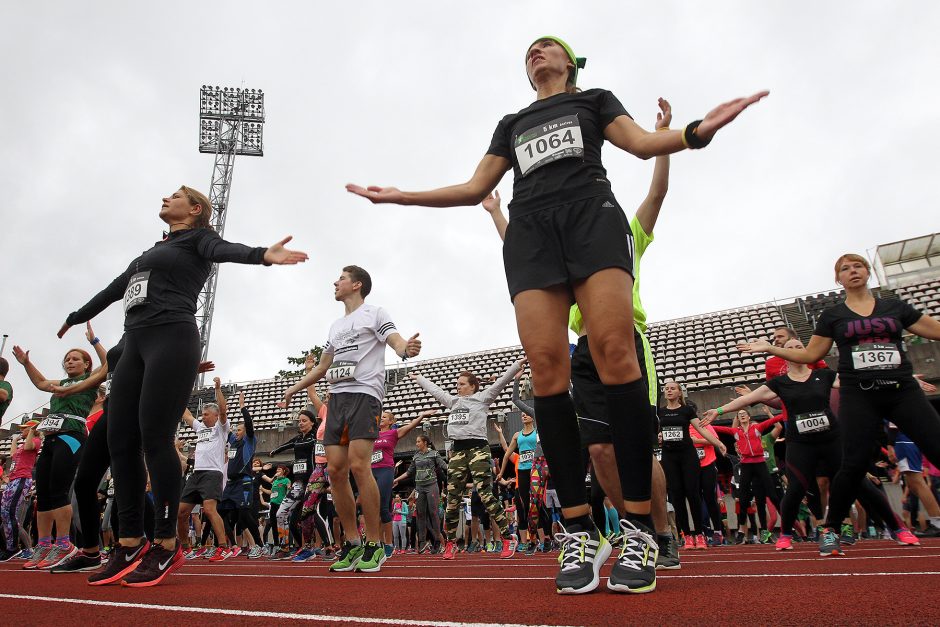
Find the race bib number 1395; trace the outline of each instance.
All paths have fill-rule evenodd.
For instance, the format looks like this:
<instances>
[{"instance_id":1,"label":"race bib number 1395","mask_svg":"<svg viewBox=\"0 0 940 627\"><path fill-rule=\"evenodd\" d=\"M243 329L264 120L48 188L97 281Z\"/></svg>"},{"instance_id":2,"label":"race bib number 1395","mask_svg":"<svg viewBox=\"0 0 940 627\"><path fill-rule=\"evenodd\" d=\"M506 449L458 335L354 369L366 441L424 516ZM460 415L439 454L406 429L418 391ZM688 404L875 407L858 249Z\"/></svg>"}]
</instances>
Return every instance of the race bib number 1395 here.
<instances>
[{"instance_id":1,"label":"race bib number 1395","mask_svg":"<svg viewBox=\"0 0 940 627\"><path fill-rule=\"evenodd\" d=\"M577 114L554 119L544 124L532 128L515 137L514 142L514 149L521 173L524 177L545 164L561 159L571 157L583 158L584 146Z\"/></svg>"}]
</instances>

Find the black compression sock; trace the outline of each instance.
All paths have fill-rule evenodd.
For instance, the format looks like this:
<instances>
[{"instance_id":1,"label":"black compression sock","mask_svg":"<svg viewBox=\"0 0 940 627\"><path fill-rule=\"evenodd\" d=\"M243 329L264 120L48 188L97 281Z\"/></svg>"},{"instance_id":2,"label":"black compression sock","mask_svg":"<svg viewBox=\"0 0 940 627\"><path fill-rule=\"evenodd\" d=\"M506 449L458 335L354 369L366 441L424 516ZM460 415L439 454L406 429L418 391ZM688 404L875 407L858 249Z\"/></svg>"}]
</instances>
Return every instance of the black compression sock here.
<instances>
[{"instance_id":1,"label":"black compression sock","mask_svg":"<svg viewBox=\"0 0 940 627\"><path fill-rule=\"evenodd\" d=\"M611 437L616 457L622 492L625 499L633 501L645 501L650 499L652 476L652 413L647 385L641 378L629 383L604 386L607 400Z\"/></svg>"},{"instance_id":2,"label":"black compression sock","mask_svg":"<svg viewBox=\"0 0 940 627\"><path fill-rule=\"evenodd\" d=\"M580 432L574 406L568 392L548 396L536 396L534 400L535 410L538 420L539 436L546 459L554 480L557 494L562 507L569 508L587 504L587 496L584 479L585 473L581 453Z\"/></svg>"},{"instance_id":3,"label":"black compression sock","mask_svg":"<svg viewBox=\"0 0 940 627\"><path fill-rule=\"evenodd\" d=\"M640 514L626 513L626 519L634 524L638 523L644 527L643 531L651 531L655 528L650 514Z\"/></svg>"},{"instance_id":4,"label":"black compression sock","mask_svg":"<svg viewBox=\"0 0 940 627\"><path fill-rule=\"evenodd\" d=\"M583 515L565 519L565 528L568 533L572 533L590 530L596 528L593 518L589 515Z\"/></svg>"}]
</instances>

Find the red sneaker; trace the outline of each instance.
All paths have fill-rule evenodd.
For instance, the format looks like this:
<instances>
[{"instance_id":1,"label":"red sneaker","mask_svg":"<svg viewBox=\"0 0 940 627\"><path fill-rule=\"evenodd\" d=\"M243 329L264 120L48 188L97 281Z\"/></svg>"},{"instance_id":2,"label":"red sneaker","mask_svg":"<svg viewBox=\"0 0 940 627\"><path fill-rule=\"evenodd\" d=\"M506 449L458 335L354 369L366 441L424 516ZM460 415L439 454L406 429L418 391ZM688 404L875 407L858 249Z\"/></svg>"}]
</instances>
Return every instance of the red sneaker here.
<instances>
[{"instance_id":1,"label":"red sneaker","mask_svg":"<svg viewBox=\"0 0 940 627\"><path fill-rule=\"evenodd\" d=\"M237 557L242 553L242 549L241 547L236 545L236 546L232 547L230 552L229 557L233 558Z\"/></svg>"},{"instance_id":2,"label":"red sneaker","mask_svg":"<svg viewBox=\"0 0 940 627\"><path fill-rule=\"evenodd\" d=\"M707 542L703 534L699 534L693 537L694 540L695 548L699 550L707 550L708 547Z\"/></svg>"},{"instance_id":3,"label":"red sneaker","mask_svg":"<svg viewBox=\"0 0 940 627\"><path fill-rule=\"evenodd\" d=\"M219 547L211 558L208 559L209 562L220 562L226 560L230 555L229 550L225 547Z\"/></svg>"},{"instance_id":4,"label":"red sneaker","mask_svg":"<svg viewBox=\"0 0 940 627\"><path fill-rule=\"evenodd\" d=\"M791 537L781 534L775 544L776 551L793 550Z\"/></svg>"},{"instance_id":5,"label":"red sneaker","mask_svg":"<svg viewBox=\"0 0 940 627\"><path fill-rule=\"evenodd\" d=\"M516 551L518 543L517 536L512 535L507 539L502 539L502 549L500 554L500 558L507 559L512 557Z\"/></svg>"},{"instance_id":6,"label":"red sneaker","mask_svg":"<svg viewBox=\"0 0 940 627\"><path fill-rule=\"evenodd\" d=\"M896 540L899 545L920 546L921 544L918 538L906 528L902 528L893 534ZM39 568L42 568L41 564Z\"/></svg>"},{"instance_id":7,"label":"red sneaker","mask_svg":"<svg viewBox=\"0 0 940 627\"><path fill-rule=\"evenodd\" d=\"M445 547L443 555L443 559L448 560L454 560L456 552L455 545L453 541L447 541Z\"/></svg>"},{"instance_id":8,"label":"red sneaker","mask_svg":"<svg viewBox=\"0 0 940 627\"><path fill-rule=\"evenodd\" d=\"M158 544L154 544L144 556L139 565L121 581L122 586L133 587L148 587L157 585L173 572L182 567L186 560L179 545L172 551L164 548Z\"/></svg>"},{"instance_id":9,"label":"red sneaker","mask_svg":"<svg viewBox=\"0 0 940 627\"><path fill-rule=\"evenodd\" d=\"M684 544L682 548L685 550L694 550L695 546L694 541L692 536L688 534L684 536Z\"/></svg>"}]
</instances>

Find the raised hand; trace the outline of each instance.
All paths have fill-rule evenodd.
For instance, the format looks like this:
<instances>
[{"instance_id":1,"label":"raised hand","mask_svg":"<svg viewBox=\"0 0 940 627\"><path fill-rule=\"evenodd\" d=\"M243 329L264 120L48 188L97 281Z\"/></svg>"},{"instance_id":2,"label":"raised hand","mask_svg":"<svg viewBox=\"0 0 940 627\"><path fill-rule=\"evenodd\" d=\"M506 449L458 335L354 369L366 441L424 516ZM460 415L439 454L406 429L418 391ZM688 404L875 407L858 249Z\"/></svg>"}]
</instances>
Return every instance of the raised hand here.
<instances>
[{"instance_id":1,"label":"raised hand","mask_svg":"<svg viewBox=\"0 0 940 627\"><path fill-rule=\"evenodd\" d=\"M287 409L289 405L291 399L293 394L288 388L284 393L282 400L277 402L276 406L282 409Z\"/></svg>"},{"instance_id":2,"label":"raised hand","mask_svg":"<svg viewBox=\"0 0 940 627\"><path fill-rule=\"evenodd\" d=\"M700 426L705 427L712 423L713 420L710 416L709 418L706 412L705 417L704 417L700 419ZM716 414L717 416L717 411Z\"/></svg>"},{"instance_id":3,"label":"raised hand","mask_svg":"<svg viewBox=\"0 0 940 627\"><path fill-rule=\"evenodd\" d=\"M766 353L773 346L765 340L759 340L748 343L740 343L735 346L740 352L749 353Z\"/></svg>"},{"instance_id":4,"label":"raised hand","mask_svg":"<svg viewBox=\"0 0 940 627\"><path fill-rule=\"evenodd\" d=\"M388 187L370 186L366 188L353 184L347 184L345 189L349 192L358 195L367 199L374 204L382 204L386 203L397 204L403 204L404 196L400 190L394 187Z\"/></svg>"},{"instance_id":5,"label":"raised hand","mask_svg":"<svg viewBox=\"0 0 940 627\"><path fill-rule=\"evenodd\" d=\"M439 413L437 409L428 409L430 410L425 410L419 413L418 417L422 419L426 419L435 415Z\"/></svg>"},{"instance_id":6,"label":"raised hand","mask_svg":"<svg viewBox=\"0 0 940 627\"><path fill-rule=\"evenodd\" d=\"M215 364L211 361L203 361L205 362L200 362L197 368L197 373L203 373L215 370Z\"/></svg>"},{"instance_id":7,"label":"raised hand","mask_svg":"<svg viewBox=\"0 0 940 627\"><path fill-rule=\"evenodd\" d=\"M25 366L29 361L29 350L25 351L17 345L13 345L13 354L15 358L20 364Z\"/></svg>"},{"instance_id":8,"label":"raised hand","mask_svg":"<svg viewBox=\"0 0 940 627\"><path fill-rule=\"evenodd\" d=\"M703 413L703 417L700 422L703 427L706 426L712 422L718 417L718 413L716 409L709 409Z\"/></svg>"},{"instance_id":9,"label":"raised hand","mask_svg":"<svg viewBox=\"0 0 940 627\"><path fill-rule=\"evenodd\" d=\"M281 265L294 265L308 260L308 256L305 252L286 249L284 245L292 240L292 236L288 236L269 247L264 254L264 262L268 264Z\"/></svg>"},{"instance_id":10,"label":"raised hand","mask_svg":"<svg viewBox=\"0 0 940 627\"><path fill-rule=\"evenodd\" d=\"M304 361L305 371L308 372L313 369L317 365L317 361L316 357L314 353L310 352L306 356Z\"/></svg>"},{"instance_id":11,"label":"raised hand","mask_svg":"<svg viewBox=\"0 0 940 627\"><path fill-rule=\"evenodd\" d=\"M214 385L217 389L221 387L221 381L219 377L214 377L213 380Z\"/></svg>"},{"instance_id":12,"label":"raised hand","mask_svg":"<svg viewBox=\"0 0 940 627\"><path fill-rule=\"evenodd\" d=\"M501 205L501 199L498 191L496 189L482 201L482 205L485 210L491 214L500 211Z\"/></svg>"},{"instance_id":13,"label":"raised hand","mask_svg":"<svg viewBox=\"0 0 940 627\"><path fill-rule=\"evenodd\" d=\"M658 105L661 111L657 113L657 118L655 128L657 131L661 128L669 128L672 118L672 112L670 103L665 98L658 98Z\"/></svg>"},{"instance_id":14,"label":"raised hand","mask_svg":"<svg viewBox=\"0 0 940 627\"><path fill-rule=\"evenodd\" d=\"M89 320L86 324L86 329L85 336L87 340L91 343L96 337Z\"/></svg>"},{"instance_id":15,"label":"raised hand","mask_svg":"<svg viewBox=\"0 0 940 627\"><path fill-rule=\"evenodd\" d=\"M245 407L245 396L243 391L239 391L239 408L241 409Z\"/></svg>"},{"instance_id":16,"label":"raised hand","mask_svg":"<svg viewBox=\"0 0 940 627\"><path fill-rule=\"evenodd\" d=\"M719 447L717 447L720 452L722 456L727 456L727 450L726 446L722 443Z\"/></svg>"},{"instance_id":17,"label":"raised hand","mask_svg":"<svg viewBox=\"0 0 940 627\"><path fill-rule=\"evenodd\" d=\"M750 393L750 388L745 385L742 385L734 387L734 391L740 396L744 396Z\"/></svg>"},{"instance_id":18,"label":"raised hand","mask_svg":"<svg viewBox=\"0 0 940 627\"><path fill-rule=\"evenodd\" d=\"M405 351L406 357L413 357L417 356L420 352L421 348L421 342L418 338L420 333L415 333L412 337L408 339Z\"/></svg>"},{"instance_id":19,"label":"raised hand","mask_svg":"<svg viewBox=\"0 0 940 627\"><path fill-rule=\"evenodd\" d=\"M706 141L710 141L716 132L731 122L748 107L769 95L769 91L762 91L748 97L738 98L724 103L711 110L702 121L696 130L696 135Z\"/></svg>"}]
</instances>

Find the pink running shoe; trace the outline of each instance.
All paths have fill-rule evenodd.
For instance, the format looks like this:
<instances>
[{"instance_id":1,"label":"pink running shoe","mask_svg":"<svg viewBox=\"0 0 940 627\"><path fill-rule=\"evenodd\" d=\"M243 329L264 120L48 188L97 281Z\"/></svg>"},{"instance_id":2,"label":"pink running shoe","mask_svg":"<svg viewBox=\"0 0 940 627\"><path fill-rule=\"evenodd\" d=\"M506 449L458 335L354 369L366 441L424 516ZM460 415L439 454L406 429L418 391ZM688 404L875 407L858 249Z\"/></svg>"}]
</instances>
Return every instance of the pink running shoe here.
<instances>
[{"instance_id":1,"label":"pink running shoe","mask_svg":"<svg viewBox=\"0 0 940 627\"><path fill-rule=\"evenodd\" d=\"M898 544L910 546L922 546L918 538L906 528L903 527L895 533L894 537Z\"/></svg>"},{"instance_id":2,"label":"pink running shoe","mask_svg":"<svg viewBox=\"0 0 940 627\"><path fill-rule=\"evenodd\" d=\"M693 537L695 549L700 550L707 550L708 546L704 534L699 534Z\"/></svg>"},{"instance_id":3,"label":"pink running shoe","mask_svg":"<svg viewBox=\"0 0 940 627\"><path fill-rule=\"evenodd\" d=\"M790 536L782 535L782 533L775 543L775 549L778 551L793 550L792 542L792 538Z\"/></svg>"},{"instance_id":4,"label":"pink running shoe","mask_svg":"<svg viewBox=\"0 0 940 627\"><path fill-rule=\"evenodd\" d=\"M694 550L695 546L693 536L689 535L685 535L684 538L685 538L683 548L685 550Z\"/></svg>"}]
</instances>

